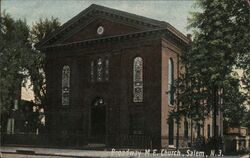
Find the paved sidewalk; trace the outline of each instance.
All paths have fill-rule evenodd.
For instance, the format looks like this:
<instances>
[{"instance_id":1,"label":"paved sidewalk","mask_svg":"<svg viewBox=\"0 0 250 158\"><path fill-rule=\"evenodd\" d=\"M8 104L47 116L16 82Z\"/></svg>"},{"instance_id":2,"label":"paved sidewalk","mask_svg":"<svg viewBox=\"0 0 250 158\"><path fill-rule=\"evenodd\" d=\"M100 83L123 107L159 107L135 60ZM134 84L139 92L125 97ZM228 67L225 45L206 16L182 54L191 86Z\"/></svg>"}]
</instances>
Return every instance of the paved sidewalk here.
<instances>
[{"instance_id":1,"label":"paved sidewalk","mask_svg":"<svg viewBox=\"0 0 250 158\"><path fill-rule=\"evenodd\" d=\"M186 155L176 156L165 156L161 155L158 153L154 155L151 153L145 156L145 152L141 152L139 156L139 151L133 151L131 150L127 151L128 153L125 152L121 153L117 151L116 152L115 154L110 151L85 150L75 149L64 149L46 148L26 147L12 147L2 146L0 147L0 151L1 153L10 154L39 155L46 157L55 156L73 158L81 157L82 158L118 158L116 157L123 158L128 157L132 158L136 158L140 157L145 158L171 158L186 157ZM229 157L232 158L238 158L241 156L222 156L225 158ZM240 158L249 158L249 155L244 155ZM193 157L198 158L201 156L189 156L190 158ZM212 158L216 158L218 157L214 157ZM127 150L122 150L125 151Z\"/></svg>"},{"instance_id":2,"label":"paved sidewalk","mask_svg":"<svg viewBox=\"0 0 250 158\"><path fill-rule=\"evenodd\" d=\"M242 156L240 157L242 158L250 158L250 153Z\"/></svg>"},{"instance_id":3,"label":"paved sidewalk","mask_svg":"<svg viewBox=\"0 0 250 158\"><path fill-rule=\"evenodd\" d=\"M111 151L103 151L85 150L66 149L61 149L43 148L24 147L9 147L1 146L1 147L0 151L3 153L18 153L17 151L24 153L40 155L56 156L73 157L86 157L90 158L94 157L99 158L107 157L111 157Z\"/></svg>"}]
</instances>

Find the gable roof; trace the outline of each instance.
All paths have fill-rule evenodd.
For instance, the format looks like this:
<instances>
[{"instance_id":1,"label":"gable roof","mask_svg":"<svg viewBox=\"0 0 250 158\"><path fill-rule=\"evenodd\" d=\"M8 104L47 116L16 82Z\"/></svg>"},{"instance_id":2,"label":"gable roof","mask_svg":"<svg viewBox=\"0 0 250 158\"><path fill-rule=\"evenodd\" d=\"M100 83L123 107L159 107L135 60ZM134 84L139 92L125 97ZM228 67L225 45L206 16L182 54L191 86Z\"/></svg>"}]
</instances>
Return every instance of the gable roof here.
<instances>
[{"instance_id":1,"label":"gable roof","mask_svg":"<svg viewBox=\"0 0 250 158\"><path fill-rule=\"evenodd\" d=\"M40 42L36 45L37 49L50 44L50 42L59 38L66 32L67 32L71 29L85 17L98 12L98 13L102 13L117 17L121 17L123 19L129 20L146 26L150 29L147 30L164 29L166 29L172 33L186 43L188 43L189 39L183 34L168 23L164 21L160 21L153 19L145 17L130 13L110 8L94 4L92 4L87 8L71 19L65 23L55 31L51 34L46 37Z\"/></svg>"}]
</instances>

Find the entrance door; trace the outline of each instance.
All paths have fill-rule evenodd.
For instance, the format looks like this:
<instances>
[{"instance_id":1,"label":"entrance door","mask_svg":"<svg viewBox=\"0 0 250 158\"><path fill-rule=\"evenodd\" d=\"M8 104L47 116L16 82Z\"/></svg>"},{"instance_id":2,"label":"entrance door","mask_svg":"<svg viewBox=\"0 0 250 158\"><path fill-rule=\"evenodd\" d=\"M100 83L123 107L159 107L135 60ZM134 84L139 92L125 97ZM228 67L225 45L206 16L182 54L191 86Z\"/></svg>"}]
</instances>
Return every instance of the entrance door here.
<instances>
[{"instance_id":1,"label":"entrance door","mask_svg":"<svg viewBox=\"0 0 250 158\"><path fill-rule=\"evenodd\" d=\"M106 131L106 125L105 127L106 117L106 112L105 105L104 101L102 97L98 97L93 100L91 108L91 136L101 137L105 135Z\"/></svg>"},{"instance_id":2,"label":"entrance door","mask_svg":"<svg viewBox=\"0 0 250 158\"><path fill-rule=\"evenodd\" d=\"M168 138L169 136L169 145L173 145L174 143L174 120L172 119L170 119L168 123L168 129L169 127L168 132L168 136L169 134Z\"/></svg>"}]
</instances>

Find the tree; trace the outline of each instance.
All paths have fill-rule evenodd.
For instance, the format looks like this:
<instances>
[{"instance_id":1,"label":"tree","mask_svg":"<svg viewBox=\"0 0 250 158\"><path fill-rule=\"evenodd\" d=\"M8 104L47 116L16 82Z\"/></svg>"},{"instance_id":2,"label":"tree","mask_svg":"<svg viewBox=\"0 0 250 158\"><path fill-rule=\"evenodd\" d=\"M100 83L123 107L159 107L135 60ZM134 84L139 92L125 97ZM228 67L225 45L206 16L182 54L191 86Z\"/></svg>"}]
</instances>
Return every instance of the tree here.
<instances>
[{"instance_id":1,"label":"tree","mask_svg":"<svg viewBox=\"0 0 250 158\"><path fill-rule=\"evenodd\" d=\"M224 100L223 106L224 126L227 127L239 127L243 125L243 120L246 110L244 103L246 100L246 96L242 91L241 93L239 89L240 85L239 78L238 78L231 76L227 79L227 86L224 87L223 102Z\"/></svg>"},{"instance_id":2,"label":"tree","mask_svg":"<svg viewBox=\"0 0 250 158\"><path fill-rule=\"evenodd\" d=\"M0 101L1 107L1 114L9 111L13 103L16 98L17 100L15 92L18 92L21 87L22 81L27 79L27 68L31 62L31 59L29 58L29 54L31 46L28 40L29 38L29 29L25 21L19 20L13 20L8 14L4 13L1 18L1 22L0 39L1 43L0 48L0 68L1 66L0 74L1 78L0 81L1 97Z\"/></svg>"},{"instance_id":3,"label":"tree","mask_svg":"<svg viewBox=\"0 0 250 158\"><path fill-rule=\"evenodd\" d=\"M0 18L1 23L0 24L0 83L0 103L1 125L1 133L3 133L6 128L7 120L8 116L14 108L14 103L19 100L19 97L21 89L22 82L26 81L28 77L27 68L32 61L29 57L30 50L31 46L29 42L29 29L25 21L19 20L14 20L7 14L4 12Z\"/></svg>"},{"instance_id":4,"label":"tree","mask_svg":"<svg viewBox=\"0 0 250 158\"><path fill-rule=\"evenodd\" d=\"M46 76L44 70L44 59L45 57L43 53L33 47L31 57L33 62L32 63L29 68L29 73L34 92L36 102L41 104L43 105L45 104L46 92L45 78ZM60 23L58 19L56 18L51 17L51 19L46 18L44 19L39 19L39 21L34 23L31 30L30 35L30 39L33 46L45 38L54 31L60 27Z\"/></svg>"},{"instance_id":5,"label":"tree","mask_svg":"<svg viewBox=\"0 0 250 158\"><path fill-rule=\"evenodd\" d=\"M1 129L5 129L6 119L13 108L14 101L17 100L21 89L22 83L24 84L28 79L32 79L31 80L35 94L36 102L44 103L45 89L45 75L43 70L44 66L44 55L34 48L34 44L40 41L53 31L58 28L60 24L57 19L54 18L42 20L40 18L39 22L35 23L31 31L25 21L12 19L8 14L3 13L1 17L0 38L0 68L0 95L1 125L4 127Z\"/></svg>"},{"instance_id":6,"label":"tree","mask_svg":"<svg viewBox=\"0 0 250 158\"><path fill-rule=\"evenodd\" d=\"M185 68L185 73L178 78L176 82L178 84L177 97L180 102L177 113L179 115L188 116L198 121L203 120L205 116L209 114L210 110L213 110L213 124L215 136L217 138L216 127L216 114L219 109L218 102L219 97L226 98L230 91L230 86L234 91L234 98L228 99L228 105L234 101L234 106L240 107L243 100L232 100L237 98L237 96L241 96L238 92L239 87L227 83L232 83L230 77L235 66L248 70L249 66L250 43L249 41L250 37L249 14L249 5L246 0L226 0L222 1L214 0L209 0L205 1L201 0L196 0L196 6L200 7L200 12L195 12L191 13L191 17L189 20L189 28L194 30L194 37L190 51L183 53L181 57L181 61ZM213 148L218 149L217 144ZM228 115L228 117L232 117L232 115Z\"/></svg>"},{"instance_id":7,"label":"tree","mask_svg":"<svg viewBox=\"0 0 250 158\"><path fill-rule=\"evenodd\" d=\"M247 111L246 112L243 118L243 126L247 127L249 131L250 129L250 111L249 110Z\"/></svg>"}]
</instances>

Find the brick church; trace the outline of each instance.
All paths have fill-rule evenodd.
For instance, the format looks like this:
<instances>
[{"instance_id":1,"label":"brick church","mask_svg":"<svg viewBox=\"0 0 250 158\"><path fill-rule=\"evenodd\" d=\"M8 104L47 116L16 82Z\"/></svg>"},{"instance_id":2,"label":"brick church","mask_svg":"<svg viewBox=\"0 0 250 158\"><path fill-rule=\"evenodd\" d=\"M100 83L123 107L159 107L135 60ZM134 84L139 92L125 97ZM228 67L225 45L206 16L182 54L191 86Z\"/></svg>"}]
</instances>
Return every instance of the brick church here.
<instances>
[{"instance_id":1,"label":"brick church","mask_svg":"<svg viewBox=\"0 0 250 158\"><path fill-rule=\"evenodd\" d=\"M175 96L171 88L180 71L179 58L180 54L185 52L190 43L190 39L168 23L105 7L93 4L64 24L57 30L36 46L46 55L46 62L47 112L46 121L48 128L48 132L55 136L51 139L56 141L58 137L67 139L66 143L86 145L92 143L98 143L110 146L148 148L148 147L161 148L175 146L176 134L176 123L172 120L168 120L169 112L175 108ZM186 146L198 135L211 136L210 131L212 132L212 123L210 118L201 126L194 127L189 120L180 124L180 146Z\"/></svg>"}]
</instances>

